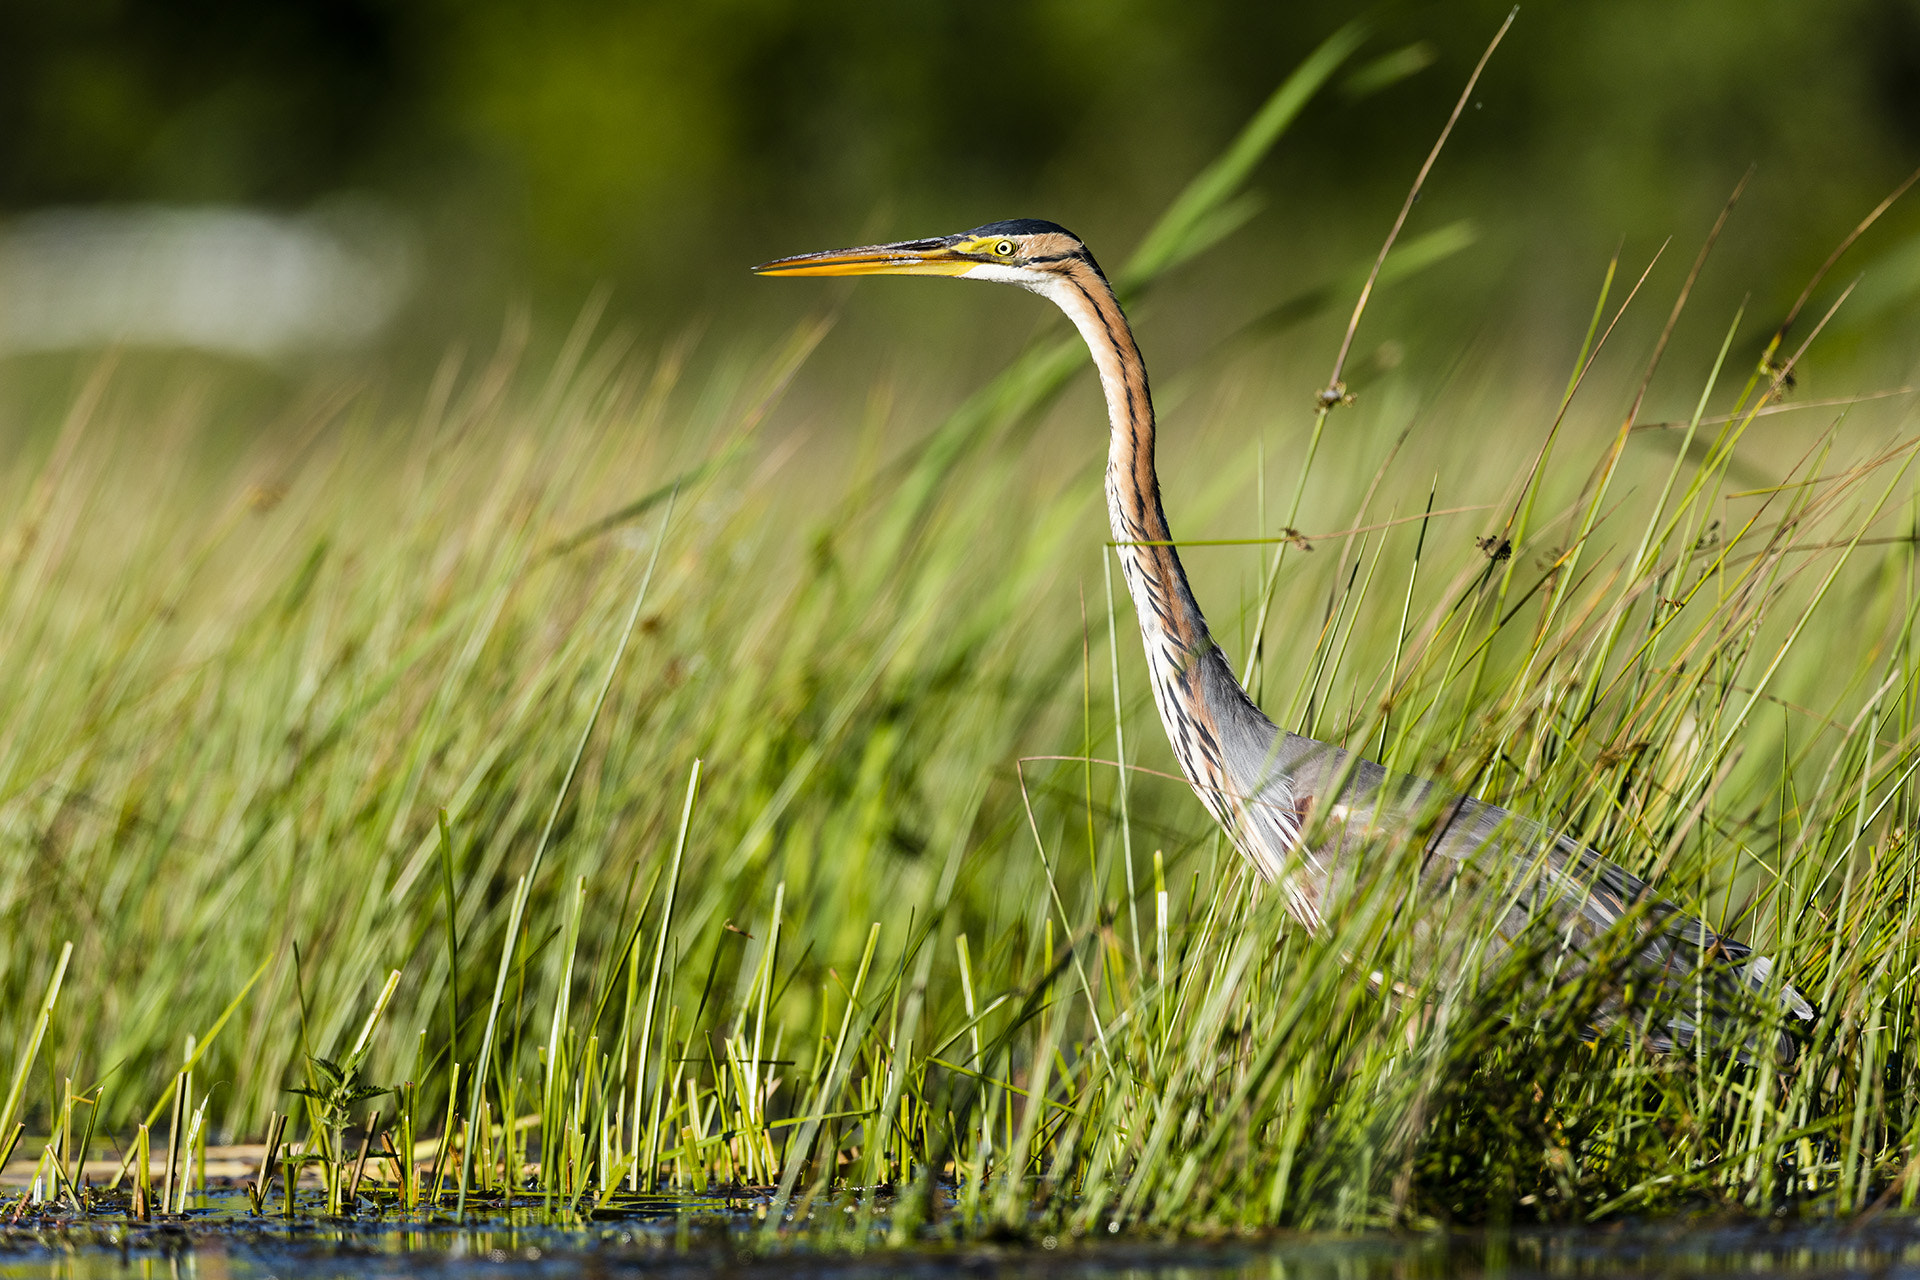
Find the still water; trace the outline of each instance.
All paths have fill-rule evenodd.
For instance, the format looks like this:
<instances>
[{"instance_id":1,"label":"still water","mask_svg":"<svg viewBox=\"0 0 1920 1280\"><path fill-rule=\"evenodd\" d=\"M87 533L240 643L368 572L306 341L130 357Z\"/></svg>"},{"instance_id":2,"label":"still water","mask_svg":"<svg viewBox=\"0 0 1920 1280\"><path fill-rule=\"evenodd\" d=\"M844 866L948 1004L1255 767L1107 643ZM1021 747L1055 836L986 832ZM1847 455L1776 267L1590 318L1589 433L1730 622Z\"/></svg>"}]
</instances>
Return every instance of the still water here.
<instances>
[{"instance_id":1,"label":"still water","mask_svg":"<svg viewBox=\"0 0 1920 1280\"><path fill-rule=\"evenodd\" d=\"M860 1280L871 1278L1022 1276L1120 1280L1439 1280L1444 1277L1667 1280L1696 1276L1869 1277L1873 1280L1920 1280L1920 1218L1889 1214L1861 1224L1674 1219L1617 1223L1598 1228L1343 1236L1291 1234L1213 1244L1118 1241L930 1247L907 1253L827 1254L801 1243L756 1257L747 1250L757 1227L751 1203L717 1200L684 1205L682 1210L552 1227L536 1209L496 1215L481 1225L251 1217L244 1194L215 1191L183 1218L144 1227L111 1220L0 1227L0 1279L58 1277L76 1280L287 1280L334 1277L687 1277L710 1274Z\"/></svg>"}]
</instances>

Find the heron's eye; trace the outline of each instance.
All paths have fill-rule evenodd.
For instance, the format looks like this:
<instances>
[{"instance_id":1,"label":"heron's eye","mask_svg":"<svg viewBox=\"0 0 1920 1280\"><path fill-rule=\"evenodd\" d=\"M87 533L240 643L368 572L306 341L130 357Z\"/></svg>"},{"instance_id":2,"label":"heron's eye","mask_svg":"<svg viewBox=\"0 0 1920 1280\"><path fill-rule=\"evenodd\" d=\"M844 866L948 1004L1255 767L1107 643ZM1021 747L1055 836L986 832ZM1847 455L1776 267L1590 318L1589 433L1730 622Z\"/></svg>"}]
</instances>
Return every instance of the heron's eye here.
<instances>
[{"instance_id":1,"label":"heron's eye","mask_svg":"<svg viewBox=\"0 0 1920 1280\"><path fill-rule=\"evenodd\" d=\"M997 256L1006 257L1012 257L1016 250L1015 244L1010 240L1002 240L995 245L993 251Z\"/></svg>"}]
</instances>

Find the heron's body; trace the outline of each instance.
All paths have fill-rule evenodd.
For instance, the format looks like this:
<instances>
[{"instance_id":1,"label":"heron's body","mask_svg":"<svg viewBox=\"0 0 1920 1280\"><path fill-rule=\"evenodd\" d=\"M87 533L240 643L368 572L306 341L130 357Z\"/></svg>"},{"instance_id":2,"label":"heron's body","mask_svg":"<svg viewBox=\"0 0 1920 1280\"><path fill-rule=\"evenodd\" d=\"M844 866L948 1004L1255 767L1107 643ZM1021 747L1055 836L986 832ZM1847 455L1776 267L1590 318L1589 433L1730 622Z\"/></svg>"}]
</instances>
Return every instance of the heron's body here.
<instances>
[{"instance_id":1,"label":"heron's body","mask_svg":"<svg viewBox=\"0 0 1920 1280\"><path fill-rule=\"evenodd\" d=\"M1794 1018L1810 1021L1814 1011L1789 984L1769 981L1771 962L1664 903L1650 902L1647 885L1578 842L1494 806L1395 775L1332 746L1279 730L1249 698L1210 633L1174 545L1161 502L1155 467L1155 422L1145 366L1121 308L1105 277L1079 239L1051 222L1021 220L991 224L956 236L805 255L756 268L767 274L941 274L1015 284L1053 300L1076 326L1092 354L1110 415L1110 441L1106 485L1110 523L1141 630L1156 705L1181 768L1197 795L1264 879L1284 889L1292 915L1317 929L1356 881L1354 859L1382 835L1421 833L1424 879L1469 879L1498 890L1503 916L1495 936L1508 939L1545 920L1577 966L1582 950L1638 907L1644 912L1635 970L1674 990L1683 982L1721 996L1770 990ZM1688 1039L1692 1021L1673 1013L1655 1042ZM1791 1058L1795 1041L1783 1032L1777 1052Z\"/></svg>"}]
</instances>

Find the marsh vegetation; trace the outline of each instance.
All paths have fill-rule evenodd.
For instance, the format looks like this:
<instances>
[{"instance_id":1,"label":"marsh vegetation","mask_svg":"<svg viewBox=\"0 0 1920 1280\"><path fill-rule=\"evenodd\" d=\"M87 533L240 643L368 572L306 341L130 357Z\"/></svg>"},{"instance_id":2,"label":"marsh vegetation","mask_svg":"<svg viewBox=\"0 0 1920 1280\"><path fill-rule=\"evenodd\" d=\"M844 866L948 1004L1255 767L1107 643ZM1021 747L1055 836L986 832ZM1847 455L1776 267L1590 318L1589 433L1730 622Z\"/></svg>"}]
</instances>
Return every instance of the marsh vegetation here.
<instances>
[{"instance_id":1,"label":"marsh vegetation","mask_svg":"<svg viewBox=\"0 0 1920 1280\"><path fill-rule=\"evenodd\" d=\"M10 452L0 553L0 992L14 1050L0 1133L51 1214L167 1212L206 1141L266 1137L260 1210L305 1175L326 1212L447 1213L519 1202L578 1217L721 1188L759 1188L769 1239L794 1221L827 1243L1498 1220L1572 1221L1701 1205L1845 1215L1913 1204L1920 1191L1920 1062L1915 1050L1920 715L1910 397L1815 396L1795 385L1842 290L1822 284L1800 315L1694 315L1679 250L1595 272L1592 329L1550 369L1502 357L1426 380L1368 340L1345 406L1243 351L1163 382L1168 503L1221 639L1275 720L1574 831L1691 911L1766 951L1822 1011L1791 1068L1727 1051L1777 1013L1668 1054L1635 1035L1631 970L1606 963L1559 982L1521 951L1499 965L1426 964L1409 876L1419 833L1386 840L1336 922L1309 935L1251 877L1171 770L1102 531L1097 432L1078 395L1085 353L1056 331L939 422L902 421L883 385L854 429L827 439L782 426L786 389L833 326L823 312L772 349L631 348L589 308L557 355L535 367L512 325L488 358L456 358L411 402L330 386L240 451L194 381L140 360L99 362L54 433ZM1343 34L1306 64L1114 274L1132 302L1235 228L1246 174L1351 49ZM1388 286L1462 243L1416 224L1382 269ZM1619 334L1710 331L1697 366ZM1306 294L1285 320L1338 327L1346 314ZM1630 1015L1596 1034L1593 1011L1611 1001Z\"/></svg>"}]
</instances>

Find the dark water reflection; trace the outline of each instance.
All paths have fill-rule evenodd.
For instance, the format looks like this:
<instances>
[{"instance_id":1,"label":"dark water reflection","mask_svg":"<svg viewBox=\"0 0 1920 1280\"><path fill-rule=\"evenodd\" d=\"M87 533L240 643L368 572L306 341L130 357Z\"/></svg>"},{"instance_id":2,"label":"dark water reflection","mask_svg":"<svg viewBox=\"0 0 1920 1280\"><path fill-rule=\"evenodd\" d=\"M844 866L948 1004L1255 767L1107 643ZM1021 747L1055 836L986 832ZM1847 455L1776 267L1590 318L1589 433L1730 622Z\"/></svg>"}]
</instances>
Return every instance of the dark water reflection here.
<instances>
[{"instance_id":1,"label":"dark water reflection","mask_svg":"<svg viewBox=\"0 0 1920 1280\"><path fill-rule=\"evenodd\" d=\"M1890 1214L1857 1226L1694 1219L1619 1223L1597 1228L1342 1236L1293 1234L1214 1244L1114 1241L925 1248L914 1252L829 1253L801 1241L772 1256L749 1256L756 1225L751 1202L714 1200L685 1206L691 1211L553 1227L532 1207L476 1224L254 1219L238 1191L209 1195L185 1221L139 1227L103 1219L0 1228L0 1277L63 1277L72 1280L287 1280L332 1277L507 1277L728 1275L863 1280L873 1277L950 1277L1023 1276L1094 1280L1433 1280L1444 1277L1669 1279L1696 1276L1871 1277L1875 1280L1920 1280L1920 1218Z\"/></svg>"}]
</instances>

